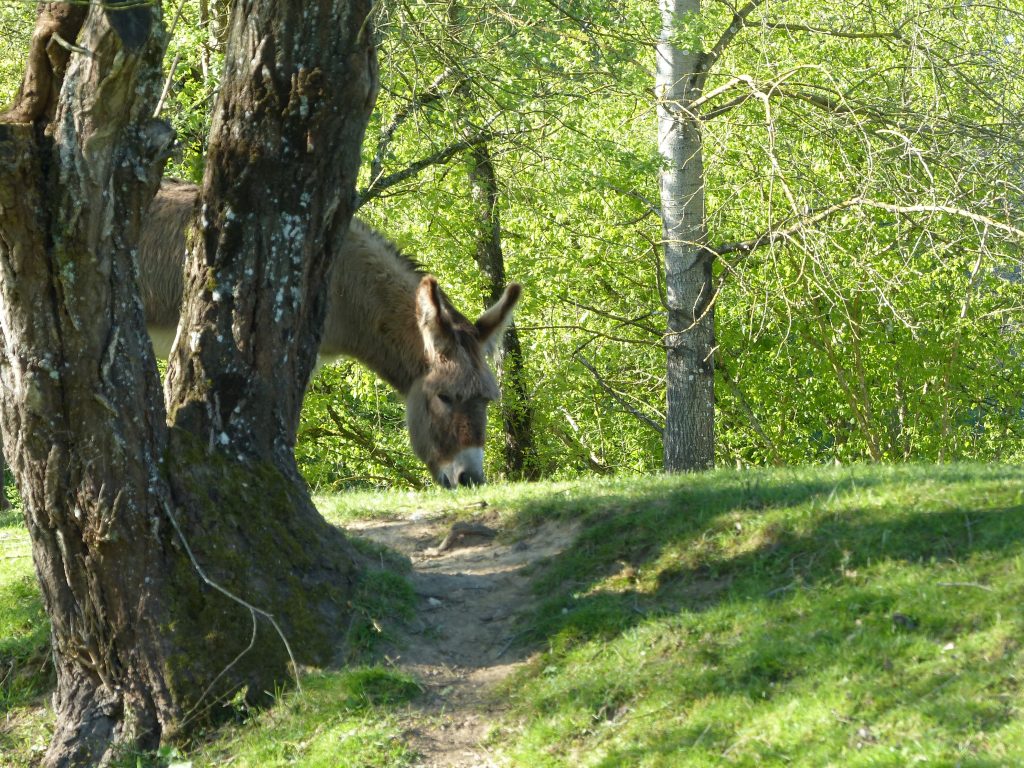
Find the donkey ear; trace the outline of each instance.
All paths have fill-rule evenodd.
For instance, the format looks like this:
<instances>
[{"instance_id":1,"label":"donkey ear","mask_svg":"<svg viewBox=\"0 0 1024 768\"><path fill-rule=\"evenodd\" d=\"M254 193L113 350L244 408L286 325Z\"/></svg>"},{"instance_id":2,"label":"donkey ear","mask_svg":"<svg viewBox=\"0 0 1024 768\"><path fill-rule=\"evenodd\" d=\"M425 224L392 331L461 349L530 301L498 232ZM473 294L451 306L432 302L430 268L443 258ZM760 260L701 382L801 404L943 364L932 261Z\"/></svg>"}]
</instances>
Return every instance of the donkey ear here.
<instances>
[{"instance_id":1,"label":"donkey ear","mask_svg":"<svg viewBox=\"0 0 1024 768\"><path fill-rule=\"evenodd\" d=\"M475 324L479 334L480 342L483 346L486 354L491 354L496 347L506 326L511 319L512 312L521 295L522 287L519 283L511 283L506 288L501 298L482 315L478 319Z\"/></svg>"},{"instance_id":2,"label":"donkey ear","mask_svg":"<svg viewBox=\"0 0 1024 768\"><path fill-rule=\"evenodd\" d=\"M425 275L421 280L416 292L416 314L418 323L422 333L425 347L429 355L435 354L444 348L450 339L452 331L450 320L445 311L441 291L435 277L431 275Z\"/></svg>"}]
</instances>

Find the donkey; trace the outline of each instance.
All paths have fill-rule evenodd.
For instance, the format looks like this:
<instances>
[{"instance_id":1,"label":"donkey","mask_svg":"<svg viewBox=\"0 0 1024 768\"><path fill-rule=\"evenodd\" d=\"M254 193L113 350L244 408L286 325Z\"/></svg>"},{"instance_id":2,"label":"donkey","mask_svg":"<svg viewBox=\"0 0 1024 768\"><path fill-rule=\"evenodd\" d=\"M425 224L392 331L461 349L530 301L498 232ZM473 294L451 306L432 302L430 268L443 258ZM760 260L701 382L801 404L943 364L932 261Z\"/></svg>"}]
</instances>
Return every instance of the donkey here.
<instances>
[{"instance_id":1,"label":"donkey","mask_svg":"<svg viewBox=\"0 0 1024 768\"><path fill-rule=\"evenodd\" d=\"M359 360L395 388L405 400L410 441L414 451L440 485L448 488L485 483L483 453L488 403L500 396L497 381L486 360L493 352L521 294L521 285L510 283L499 300L473 323L455 309L432 275L425 274L384 237L354 218L331 275L324 331L319 350L320 359L348 356ZM139 256L140 288L148 328L157 356L167 358L176 332L182 298L186 232L199 190L192 184L166 180L151 205L141 239Z\"/></svg>"}]
</instances>

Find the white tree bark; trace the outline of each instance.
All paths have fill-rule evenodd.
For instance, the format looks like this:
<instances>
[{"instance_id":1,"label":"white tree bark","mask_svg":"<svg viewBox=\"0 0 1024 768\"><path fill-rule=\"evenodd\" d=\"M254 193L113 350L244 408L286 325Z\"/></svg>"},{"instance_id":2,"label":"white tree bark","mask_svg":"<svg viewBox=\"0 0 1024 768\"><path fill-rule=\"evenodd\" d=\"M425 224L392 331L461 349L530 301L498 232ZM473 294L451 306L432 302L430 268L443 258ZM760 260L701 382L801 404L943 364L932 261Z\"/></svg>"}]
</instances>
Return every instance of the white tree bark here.
<instances>
[{"instance_id":1,"label":"white tree bark","mask_svg":"<svg viewBox=\"0 0 1024 768\"><path fill-rule=\"evenodd\" d=\"M667 374L667 408L664 435L664 466L667 472L710 469L714 463L714 379L713 358L714 338L712 258L706 249L705 198L700 117L689 107L699 96L701 53L696 42L683 48L679 42L684 21L700 13L700 0L661 0L662 30L656 52L657 64L656 88L659 150L664 162L660 182L668 308L668 324L666 338Z\"/></svg>"}]
</instances>

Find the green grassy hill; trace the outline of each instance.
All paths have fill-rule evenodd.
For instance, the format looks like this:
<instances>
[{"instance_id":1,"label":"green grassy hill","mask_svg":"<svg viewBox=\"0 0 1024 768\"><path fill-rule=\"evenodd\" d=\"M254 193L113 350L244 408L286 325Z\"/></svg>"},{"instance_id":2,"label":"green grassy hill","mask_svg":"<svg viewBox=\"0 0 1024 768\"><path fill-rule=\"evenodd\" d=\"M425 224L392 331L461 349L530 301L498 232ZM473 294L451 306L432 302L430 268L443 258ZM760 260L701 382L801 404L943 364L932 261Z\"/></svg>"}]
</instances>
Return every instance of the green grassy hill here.
<instances>
[{"instance_id":1,"label":"green grassy hill","mask_svg":"<svg viewBox=\"0 0 1024 768\"><path fill-rule=\"evenodd\" d=\"M581 534L563 554L533 567L536 599L522 619L519 640L539 653L494 695L511 704L491 728L486 747L496 763L517 766L937 766L1003 766L1024 764L1024 653L1024 469L1016 466L941 466L820 468L492 487L462 494L353 495L320 500L326 515L341 524L353 517L458 508L464 517L482 500L512 536L545 520L576 521ZM239 715L244 721L186 752L193 765L413 766L417 758L403 738L403 718L421 690L408 676L381 666L312 675L302 696L288 694L272 711ZM29 765L47 728L45 630L28 563L26 538L12 515L0 524L0 764Z\"/></svg>"}]
</instances>

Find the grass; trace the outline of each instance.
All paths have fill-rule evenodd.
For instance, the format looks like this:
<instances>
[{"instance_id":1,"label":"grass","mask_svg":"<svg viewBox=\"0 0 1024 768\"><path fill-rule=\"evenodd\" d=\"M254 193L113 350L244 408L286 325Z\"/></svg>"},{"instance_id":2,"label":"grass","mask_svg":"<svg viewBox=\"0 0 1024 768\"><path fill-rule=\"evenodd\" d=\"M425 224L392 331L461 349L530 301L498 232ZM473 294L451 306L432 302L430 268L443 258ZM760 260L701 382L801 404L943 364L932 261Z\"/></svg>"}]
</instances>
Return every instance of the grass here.
<instances>
[{"instance_id":1,"label":"grass","mask_svg":"<svg viewBox=\"0 0 1024 768\"><path fill-rule=\"evenodd\" d=\"M50 663L48 638L49 626L41 603L33 569L28 535L23 525L20 507L0 512L0 766L24 765L29 756L40 754L49 737L45 695L53 685L52 667Z\"/></svg>"},{"instance_id":2,"label":"grass","mask_svg":"<svg viewBox=\"0 0 1024 768\"><path fill-rule=\"evenodd\" d=\"M526 529L548 519L576 520L582 533L572 547L532 572L537 604L523 619L521 637L540 652L496 695L512 703L510 713L492 729L488 746L499 764L518 766L643 767L666 766L998 766L1024 764L1024 652L1024 469L1007 466L939 466L809 468L489 487L453 493L354 494L318 500L329 519L341 524L359 517L496 515L511 529ZM268 712L239 714L242 722L209 736L186 756L195 765L405 766L416 762L402 738L401 711L419 694L416 682L390 669L360 667L308 676L303 695L287 694ZM0 561L0 659L32 658L45 643L45 629L26 558ZM39 713L38 679L34 690L7 695L7 732L0 722L0 753L30 762L47 718ZM24 534L11 521L0 528L4 552L28 550Z\"/></svg>"},{"instance_id":3,"label":"grass","mask_svg":"<svg viewBox=\"0 0 1024 768\"><path fill-rule=\"evenodd\" d=\"M692 479L659 479L620 496L598 493L581 505L586 528L576 544L537 575L537 591L546 597L527 625L544 652L508 685L516 716L496 746L511 764L524 766L907 765L993 766L1024 763L1024 725L1020 720L1024 575L1024 475L1020 468L959 466L809 470L715 474Z\"/></svg>"},{"instance_id":4,"label":"grass","mask_svg":"<svg viewBox=\"0 0 1024 768\"><path fill-rule=\"evenodd\" d=\"M393 710L419 695L420 687L410 676L378 667L360 667L339 672L308 675L303 682L303 693L286 694L273 709L259 713L239 724L222 730L215 739L187 756L194 766L228 764L237 768L299 765L311 768L401 768L412 765L417 755L405 745Z\"/></svg>"}]
</instances>

